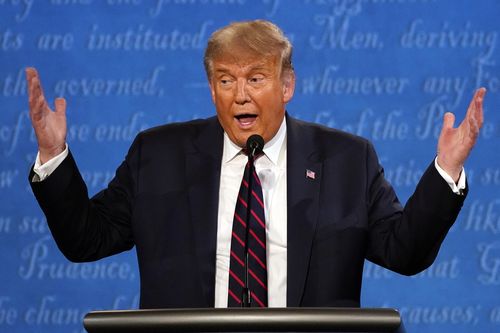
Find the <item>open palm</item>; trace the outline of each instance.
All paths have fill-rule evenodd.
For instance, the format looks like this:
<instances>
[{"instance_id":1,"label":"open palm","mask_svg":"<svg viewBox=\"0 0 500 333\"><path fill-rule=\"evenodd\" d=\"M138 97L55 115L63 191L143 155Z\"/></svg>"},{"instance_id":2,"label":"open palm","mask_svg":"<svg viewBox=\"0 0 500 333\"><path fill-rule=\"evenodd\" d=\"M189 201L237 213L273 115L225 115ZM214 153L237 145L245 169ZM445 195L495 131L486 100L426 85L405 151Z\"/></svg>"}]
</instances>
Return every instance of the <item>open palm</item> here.
<instances>
[{"instance_id":1,"label":"open palm","mask_svg":"<svg viewBox=\"0 0 500 333\"><path fill-rule=\"evenodd\" d=\"M483 124L483 102L486 91L486 88L479 88L475 93L470 103L465 117L458 127L454 129L455 115L449 112L444 115L443 125L438 142L438 164L457 182L465 161L476 142L481 128Z\"/></svg>"},{"instance_id":2,"label":"open palm","mask_svg":"<svg viewBox=\"0 0 500 333\"><path fill-rule=\"evenodd\" d=\"M66 102L64 98L57 98L55 101L55 111L51 110L44 96L40 81L39 76L35 68L26 68L26 75L28 86L30 114L30 118L36 135L42 164L59 154L65 149L67 127L66 120Z\"/></svg>"}]
</instances>

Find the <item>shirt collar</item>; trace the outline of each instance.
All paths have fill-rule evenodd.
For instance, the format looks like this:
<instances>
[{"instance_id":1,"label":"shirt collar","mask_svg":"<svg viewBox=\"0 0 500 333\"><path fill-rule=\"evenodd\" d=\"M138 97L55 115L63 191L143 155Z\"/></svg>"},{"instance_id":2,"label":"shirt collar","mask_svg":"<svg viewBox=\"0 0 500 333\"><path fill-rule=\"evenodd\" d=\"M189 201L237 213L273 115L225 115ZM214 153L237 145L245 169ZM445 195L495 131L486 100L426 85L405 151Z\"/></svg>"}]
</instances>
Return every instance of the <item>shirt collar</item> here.
<instances>
[{"instance_id":1,"label":"shirt collar","mask_svg":"<svg viewBox=\"0 0 500 333\"><path fill-rule=\"evenodd\" d=\"M265 145L263 150L264 154L268 157L270 161L276 165L278 164L279 155L282 147L284 143L286 136L286 121L284 116L279 129L275 136L268 142ZM224 132L223 156L222 159L223 163L229 162L233 159L238 155L242 153L241 148L230 140L226 132Z\"/></svg>"}]
</instances>

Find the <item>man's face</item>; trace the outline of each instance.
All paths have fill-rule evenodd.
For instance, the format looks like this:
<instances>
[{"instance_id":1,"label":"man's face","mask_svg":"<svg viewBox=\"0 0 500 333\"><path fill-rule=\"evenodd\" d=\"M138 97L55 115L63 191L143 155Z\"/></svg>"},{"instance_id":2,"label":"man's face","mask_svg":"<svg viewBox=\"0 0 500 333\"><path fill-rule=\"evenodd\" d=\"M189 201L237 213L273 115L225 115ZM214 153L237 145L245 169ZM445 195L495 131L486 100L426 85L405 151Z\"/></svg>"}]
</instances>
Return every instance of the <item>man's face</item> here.
<instances>
[{"instance_id":1,"label":"man's face","mask_svg":"<svg viewBox=\"0 0 500 333\"><path fill-rule=\"evenodd\" d=\"M215 105L219 121L231 140L239 146L244 147L249 136L253 134L260 134L266 143L271 140L277 132L284 117L286 104L293 96L295 80L291 72L282 81L278 62L276 58L258 58L240 57L236 55L220 57L213 61L210 85L212 99Z\"/></svg>"}]
</instances>

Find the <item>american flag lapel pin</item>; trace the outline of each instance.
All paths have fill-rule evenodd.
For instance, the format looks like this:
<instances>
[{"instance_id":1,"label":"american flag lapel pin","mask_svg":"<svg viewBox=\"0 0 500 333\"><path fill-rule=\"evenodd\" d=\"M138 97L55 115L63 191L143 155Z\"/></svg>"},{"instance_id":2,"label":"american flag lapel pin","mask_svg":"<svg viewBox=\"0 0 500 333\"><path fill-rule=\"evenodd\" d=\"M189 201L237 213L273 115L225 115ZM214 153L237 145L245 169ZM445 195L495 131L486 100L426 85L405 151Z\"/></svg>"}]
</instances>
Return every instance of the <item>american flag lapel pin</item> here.
<instances>
[{"instance_id":1,"label":"american flag lapel pin","mask_svg":"<svg viewBox=\"0 0 500 333\"><path fill-rule=\"evenodd\" d=\"M311 179L314 180L315 178L315 172L311 170L307 169L306 170L306 177L307 179Z\"/></svg>"}]
</instances>

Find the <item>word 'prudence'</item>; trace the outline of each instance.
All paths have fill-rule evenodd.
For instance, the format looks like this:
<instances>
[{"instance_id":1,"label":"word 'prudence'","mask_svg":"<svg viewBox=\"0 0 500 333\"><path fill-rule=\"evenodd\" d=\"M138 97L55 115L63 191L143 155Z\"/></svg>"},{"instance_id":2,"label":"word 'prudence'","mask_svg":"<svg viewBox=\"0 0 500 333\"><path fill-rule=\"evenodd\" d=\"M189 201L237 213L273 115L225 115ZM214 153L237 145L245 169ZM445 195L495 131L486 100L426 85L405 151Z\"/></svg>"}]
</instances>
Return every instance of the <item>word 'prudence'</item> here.
<instances>
[{"instance_id":1,"label":"word 'prudence'","mask_svg":"<svg viewBox=\"0 0 500 333\"><path fill-rule=\"evenodd\" d=\"M38 279L62 280L66 279L93 280L133 280L135 275L130 264L126 262L118 262L114 261L108 262L96 262L83 264L50 262L49 247L51 236L48 235L41 238L32 244L29 245L22 251L21 256L24 261L19 268L18 274L23 280Z\"/></svg>"}]
</instances>

